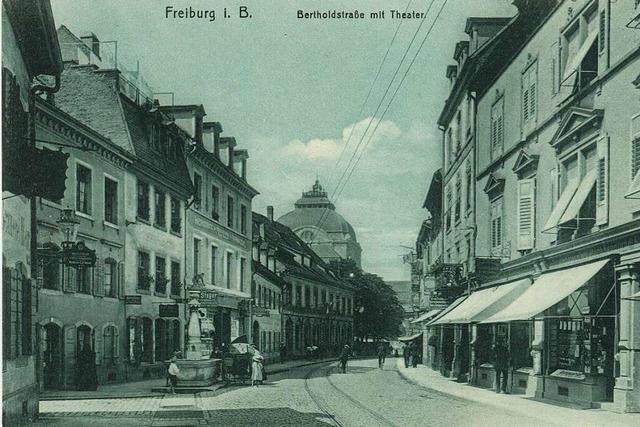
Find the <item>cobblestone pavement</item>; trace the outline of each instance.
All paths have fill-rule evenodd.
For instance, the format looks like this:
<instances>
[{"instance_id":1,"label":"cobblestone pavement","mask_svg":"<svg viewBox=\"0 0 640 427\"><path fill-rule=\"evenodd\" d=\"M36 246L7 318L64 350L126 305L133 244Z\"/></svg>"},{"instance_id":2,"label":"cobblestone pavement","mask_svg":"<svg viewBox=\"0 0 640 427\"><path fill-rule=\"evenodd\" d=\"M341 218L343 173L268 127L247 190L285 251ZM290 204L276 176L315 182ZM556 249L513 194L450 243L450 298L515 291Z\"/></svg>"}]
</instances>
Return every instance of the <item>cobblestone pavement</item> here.
<instances>
[{"instance_id":1,"label":"cobblestone pavement","mask_svg":"<svg viewBox=\"0 0 640 427\"><path fill-rule=\"evenodd\" d=\"M527 426L554 425L548 421L541 424L540 419L485 404L468 401L409 383L398 374L394 360L390 359L383 370L377 369L377 360L358 360L350 362L347 374L339 373L334 363L310 366L271 376L267 384L257 387L232 387L217 395L185 396L158 398L142 398L74 401L54 401L41 403L42 418L38 425L73 426L100 426L109 424L151 426L200 426L204 425L229 426L389 426Z\"/></svg>"}]
</instances>

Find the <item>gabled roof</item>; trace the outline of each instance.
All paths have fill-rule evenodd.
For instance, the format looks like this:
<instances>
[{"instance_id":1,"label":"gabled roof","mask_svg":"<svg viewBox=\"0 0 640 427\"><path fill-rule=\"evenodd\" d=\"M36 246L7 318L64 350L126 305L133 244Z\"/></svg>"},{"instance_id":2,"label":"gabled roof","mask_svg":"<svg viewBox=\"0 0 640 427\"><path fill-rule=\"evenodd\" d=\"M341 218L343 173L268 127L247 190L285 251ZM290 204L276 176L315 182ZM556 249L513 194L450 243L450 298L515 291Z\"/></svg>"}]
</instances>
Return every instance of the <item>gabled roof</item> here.
<instances>
[{"instance_id":1,"label":"gabled roof","mask_svg":"<svg viewBox=\"0 0 640 427\"><path fill-rule=\"evenodd\" d=\"M500 190L504 187L505 179L500 172L496 171L497 172L491 172L488 177L487 182L484 188L484 192L487 193Z\"/></svg>"},{"instance_id":2,"label":"gabled roof","mask_svg":"<svg viewBox=\"0 0 640 427\"><path fill-rule=\"evenodd\" d=\"M534 154L530 154L523 148L518 154L514 165L512 169L514 173L518 174L520 172L529 167L531 167L537 164L540 155Z\"/></svg>"},{"instance_id":3,"label":"gabled roof","mask_svg":"<svg viewBox=\"0 0 640 427\"><path fill-rule=\"evenodd\" d=\"M279 276L274 272L270 270L265 266L259 262L253 260L252 264L254 273L258 274L268 281L276 285L281 288L286 287L286 282Z\"/></svg>"}]
</instances>

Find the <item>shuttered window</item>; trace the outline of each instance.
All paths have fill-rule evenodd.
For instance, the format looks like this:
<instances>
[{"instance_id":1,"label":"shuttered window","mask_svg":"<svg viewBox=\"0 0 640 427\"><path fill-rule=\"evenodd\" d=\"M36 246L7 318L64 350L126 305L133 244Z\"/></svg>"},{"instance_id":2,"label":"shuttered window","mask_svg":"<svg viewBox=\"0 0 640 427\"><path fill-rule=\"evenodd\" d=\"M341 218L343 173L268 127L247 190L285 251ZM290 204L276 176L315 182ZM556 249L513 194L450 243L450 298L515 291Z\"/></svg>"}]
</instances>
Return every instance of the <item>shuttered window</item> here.
<instances>
[{"instance_id":1,"label":"shuttered window","mask_svg":"<svg viewBox=\"0 0 640 427\"><path fill-rule=\"evenodd\" d=\"M500 248L502 245L503 238L502 221L502 209L503 199L499 198L491 202L490 228L491 236L491 249Z\"/></svg>"},{"instance_id":2,"label":"shuttered window","mask_svg":"<svg viewBox=\"0 0 640 427\"><path fill-rule=\"evenodd\" d=\"M504 98L500 98L493 106L491 112L490 135L490 149L491 161L499 158L503 151L504 137Z\"/></svg>"},{"instance_id":3,"label":"shuttered window","mask_svg":"<svg viewBox=\"0 0 640 427\"><path fill-rule=\"evenodd\" d=\"M535 179L531 178L518 181L518 208L517 212L518 226L518 250L526 250L533 249L534 245L535 229Z\"/></svg>"},{"instance_id":4,"label":"shuttered window","mask_svg":"<svg viewBox=\"0 0 640 427\"><path fill-rule=\"evenodd\" d=\"M597 142L596 150L597 160L596 203L596 225L602 225L608 223L608 200L609 194L608 190L609 186L609 148L608 137L602 137Z\"/></svg>"},{"instance_id":5,"label":"shuttered window","mask_svg":"<svg viewBox=\"0 0 640 427\"><path fill-rule=\"evenodd\" d=\"M640 113L632 118L631 129L631 179L633 180L640 170Z\"/></svg>"},{"instance_id":6,"label":"shuttered window","mask_svg":"<svg viewBox=\"0 0 640 427\"><path fill-rule=\"evenodd\" d=\"M537 107L536 103L537 99L537 89L536 85L537 79L537 62L535 62L526 69L522 75L521 90L522 88L522 127L524 132L531 130L535 122Z\"/></svg>"}]
</instances>

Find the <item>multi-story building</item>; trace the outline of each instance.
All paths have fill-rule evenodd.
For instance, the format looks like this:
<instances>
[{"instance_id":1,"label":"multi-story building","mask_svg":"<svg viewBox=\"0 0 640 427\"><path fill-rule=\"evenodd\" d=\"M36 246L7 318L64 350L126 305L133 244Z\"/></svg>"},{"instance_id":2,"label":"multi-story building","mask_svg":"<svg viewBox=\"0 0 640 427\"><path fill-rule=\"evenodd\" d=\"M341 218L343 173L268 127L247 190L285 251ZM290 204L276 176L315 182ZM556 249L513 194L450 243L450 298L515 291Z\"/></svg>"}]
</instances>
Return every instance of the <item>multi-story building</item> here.
<instances>
[{"instance_id":1,"label":"multi-story building","mask_svg":"<svg viewBox=\"0 0 640 427\"><path fill-rule=\"evenodd\" d=\"M481 282L478 290L432 323L469 325L471 349L471 382L490 387L494 383L491 346L498 340L505 340L511 349L510 390L564 402L601 406L620 411L640 411L640 354L638 348L640 305L633 299L640 288L638 277L640 234L638 190L638 146L640 32L631 24L639 18L638 2L584 1L516 2L520 13L486 44L486 57L470 85L476 93L476 212L477 222L476 255L498 257L501 263L498 278Z\"/></svg>"},{"instance_id":2,"label":"multi-story building","mask_svg":"<svg viewBox=\"0 0 640 427\"><path fill-rule=\"evenodd\" d=\"M300 357L306 355L307 348L315 346L325 354L335 353L341 345L351 343L353 334L353 289L351 285L338 279L326 263L294 232L286 226L273 220L273 208L269 206L267 217L254 213L254 221L258 228L264 226L264 238L267 248L267 256L270 248L274 251L274 264L272 269L283 281L281 310L282 322L281 330L284 356L288 358Z\"/></svg>"},{"instance_id":3,"label":"multi-story building","mask_svg":"<svg viewBox=\"0 0 640 427\"><path fill-rule=\"evenodd\" d=\"M165 375L164 362L176 351L182 349L185 323L184 305L180 301L184 300L185 254L185 207L193 195L193 187L185 162L184 151L192 137L175 123L173 117L161 111L144 84L139 73L128 73L101 58L101 44L95 35L90 34L80 40L63 25L58 32L63 48L63 57L67 61L60 91L56 98L56 106L94 130L131 155L133 160L126 169L123 181L117 185L125 195L121 212L124 238L124 278L121 287L124 293L126 328L119 335L124 342L123 360L127 363L127 380Z\"/></svg>"},{"instance_id":4,"label":"multi-story building","mask_svg":"<svg viewBox=\"0 0 640 427\"><path fill-rule=\"evenodd\" d=\"M132 156L109 140L46 101L36 99L36 133L38 144L53 149L64 149L68 154L66 188L63 198L57 200L39 199L37 214L39 258L38 270L39 310L37 316L42 342L40 359L42 363L42 389L74 389L84 373L78 370L77 360L80 353L86 346L96 353L98 383L124 381L125 373L122 357L124 349L119 335L125 335L124 312L124 278L125 240L124 193L125 171L132 163ZM63 262L60 255L67 241L60 228L59 217L72 213L77 221L77 236L73 241L81 242L97 256L95 266L75 267Z\"/></svg>"},{"instance_id":5,"label":"multi-story building","mask_svg":"<svg viewBox=\"0 0 640 427\"><path fill-rule=\"evenodd\" d=\"M231 341L241 335L248 335L250 330L250 286L251 282L252 240L251 203L254 196L259 193L247 183L247 151L236 149L235 139L231 137L220 137L222 126L216 122L204 122L205 111L201 105L163 106L161 110L173 118L195 141L186 154L187 165L194 187L194 198L187 208L186 247L186 284L200 289L201 313L209 320L201 323L206 326L204 333L212 350L227 350Z\"/></svg>"},{"instance_id":6,"label":"multi-story building","mask_svg":"<svg viewBox=\"0 0 640 427\"><path fill-rule=\"evenodd\" d=\"M28 150L33 147L33 134L29 129L34 113L33 104L36 94L32 89L33 78L39 75L54 75L57 83L62 67L61 57L49 1L19 1L3 0L2 5L2 96L3 100L2 119L3 192L2 196L3 232L2 236L3 250L3 425L23 425L38 414L38 386L36 341L37 289L34 282L36 264L34 260L36 250L35 237L35 216L32 210L35 206L37 192L28 186L35 181L31 175L34 169L24 164L35 159ZM56 83L47 91L52 92L56 90ZM48 178L53 181L55 172Z\"/></svg>"}]
</instances>

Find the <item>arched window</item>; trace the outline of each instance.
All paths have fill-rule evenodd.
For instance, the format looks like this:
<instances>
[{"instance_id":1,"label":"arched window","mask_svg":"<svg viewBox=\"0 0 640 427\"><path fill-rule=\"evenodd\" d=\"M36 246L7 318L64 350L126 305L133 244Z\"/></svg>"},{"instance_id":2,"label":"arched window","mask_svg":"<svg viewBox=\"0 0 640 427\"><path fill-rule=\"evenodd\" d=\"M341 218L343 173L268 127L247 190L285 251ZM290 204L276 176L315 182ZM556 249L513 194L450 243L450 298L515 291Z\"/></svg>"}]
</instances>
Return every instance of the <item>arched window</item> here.
<instances>
[{"instance_id":1,"label":"arched window","mask_svg":"<svg viewBox=\"0 0 640 427\"><path fill-rule=\"evenodd\" d=\"M81 351L86 347L89 349L93 349L92 330L90 326L86 325L82 325L77 328L77 343L76 350L78 354Z\"/></svg>"}]
</instances>

